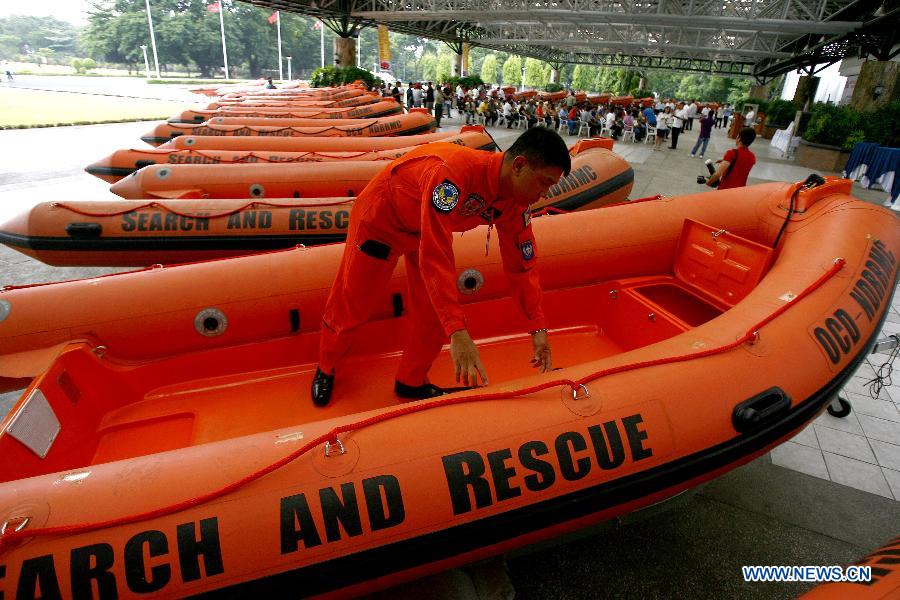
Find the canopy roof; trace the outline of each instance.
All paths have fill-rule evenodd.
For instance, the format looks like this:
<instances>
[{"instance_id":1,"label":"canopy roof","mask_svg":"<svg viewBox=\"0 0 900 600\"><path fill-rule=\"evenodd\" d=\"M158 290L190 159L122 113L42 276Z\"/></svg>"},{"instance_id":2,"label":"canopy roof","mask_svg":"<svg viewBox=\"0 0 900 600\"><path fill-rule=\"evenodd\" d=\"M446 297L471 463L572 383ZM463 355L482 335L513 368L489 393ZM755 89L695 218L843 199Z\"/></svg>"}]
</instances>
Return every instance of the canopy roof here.
<instances>
[{"instance_id":1,"label":"canopy roof","mask_svg":"<svg viewBox=\"0 0 900 600\"><path fill-rule=\"evenodd\" d=\"M847 55L862 56L870 54L883 61L894 57L900 8L891 0L660 0L561 0L554 2L507 0L249 0L251 4L320 18L339 35L351 36L362 26L385 24L392 30L442 40L458 48L464 42L544 60L552 64L577 63L645 70L656 69L753 76L762 81L799 67L811 71L816 64L832 64Z\"/></svg>"}]
</instances>

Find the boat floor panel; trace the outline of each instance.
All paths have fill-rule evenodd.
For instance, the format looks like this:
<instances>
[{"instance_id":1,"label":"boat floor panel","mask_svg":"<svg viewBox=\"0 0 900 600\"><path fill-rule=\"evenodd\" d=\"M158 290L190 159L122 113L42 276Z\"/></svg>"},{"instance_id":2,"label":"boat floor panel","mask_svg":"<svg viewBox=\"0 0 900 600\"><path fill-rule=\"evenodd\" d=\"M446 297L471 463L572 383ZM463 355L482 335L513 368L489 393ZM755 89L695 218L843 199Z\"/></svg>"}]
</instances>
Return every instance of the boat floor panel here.
<instances>
[{"instance_id":1,"label":"boat floor panel","mask_svg":"<svg viewBox=\"0 0 900 600\"><path fill-rule=\"evenodd\" d=\"M99 445L91 464L129 458L155 452L217 441L381 408L403 403L393 392L394 374L400 362L400 352L349 361L342 371L354 376L337 377L334 395L328 407L318 408L311 403L309 392L316 365L311 363L270 372L238 373L218 378L212 386L209 381L195 382L196 388L180 386L167 392L153 391L143 400L107 414L101 423ZM491 383L525 377L535 372L529 363L533 353L530 335L518 335L477 341ZM553 332L553 349L554 367L563 367L620 353L623 349L594 326L580 326ZM444 387L456 386L449 348L445 347L431 370L431 382Z\"/></svg>"}]
</instances>

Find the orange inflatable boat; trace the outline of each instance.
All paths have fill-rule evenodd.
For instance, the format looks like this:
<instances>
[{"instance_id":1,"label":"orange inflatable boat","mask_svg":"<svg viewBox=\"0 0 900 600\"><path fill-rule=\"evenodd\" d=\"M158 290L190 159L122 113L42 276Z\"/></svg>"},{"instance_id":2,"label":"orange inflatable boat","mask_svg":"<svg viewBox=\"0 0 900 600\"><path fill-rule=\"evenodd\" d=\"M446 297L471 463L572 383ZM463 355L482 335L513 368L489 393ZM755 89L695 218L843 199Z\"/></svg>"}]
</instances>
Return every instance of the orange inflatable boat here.
<instances>
[{"instance_id":1,"label":"orange inflatable boat","mask_svg":"<svg viewBox=\"0 0 900 600\"><path fill-rule=\"evenodd\" d=\"M378 94L372 93L340 100L310 100L306 99L298 100L275 98L271 99L249 100L234 99L230 100L221 99L210 103L206 108L210 110L226 107L329 107L335 108L361 106L379 102L384 99Z\"/></svg>"},{"instance_id":2,"label":"orange inflatable boat","mask_svg":"<svg viewBox=\"0 0 900 600\"><path fill-rule=\"evenodd\" d=\"M302 200L296 199L249 200L245 199L126 201L100 202L49 202L40 204L0 226L0 242L47 264L68 265L145 266L149 264L205 260L303 244L307 246L341 241L345 238L352 198ZM605 150L576 156L572 173L553 188L548 198L534 207L537 212L547 209L554 213L603 206L623 201L631 188L633 174L626 162L616 155Z\"/></svg>"},{"instance_id":3,"label":"orange inflatable boat","mask_svg":"<svg viewBox=\"0 0 900 600\"><path fill-rule=\"evenodd\" d=\"M433 132L436 128L436 123L432 115L424 109L413 109L408 113L372 119L282 119L217 117L203 124L191 124L161 123L148 133L141 136L142 140L151 145L156 146L182 135L201 136L253 136L298 137L403 136Z\"/></svg>"},{"instance_id":4,"label":"orange inflatable boat","mask_svg":"<svg viewBox=\"0 0 900 600\"><path fill-rule=\"evenodd\" d=\"M241 151L266 150L297 152L370 152L393 149L437 141L447 140L467 131L485 131L482 126L462 126L459 130L449 129L440 132L417 134L406 136L336 137L304 137L238 136L179 136L157 147L161 149L189 149L200 150L215 149Z\"/></svg>"},{"instance_id":5,"label":"orange inflatable boat","mask_svg":"<svg viewBox=\"0 0 900 600\"><path fill-rule=\"evenodd\" d=\"M296 107L292 108L282 107L223 107L211 110L200 109L194 110L186 110L168 119L168 123L202 123L217 117L281 118L298 119L346 119L375 118L403 113L403 106L391 99L376 103L353 107Z\"/></svg>"},{"instance_id":6,"label":"orange inflatable boat","mask_svg":"<svg viewBox=\"0 0 900 600\"><path fill-rule=\"evenodd\" d=\"M858 561L844 569L832 567L817 567L817 569L828 569L828 577L846 577L848 581L834 581L822 584L802 596L800 600L895 600L900 597L900 537L896 537Z\"/></svg>"},{"instance_id":7,"label":"orange inflatable boat","mask_svg":"<svg viewBox=\"0 0 900 600\"><path fill-rule=\"evenodd\" d=\"M192 148L182 150L159 147L151 149L126 149L120 150L86 167L85 171L106 181L113 183L143 167L152 164L225 164L326 162L339 161L392 160L404 154L419 144L409 143L419 136L405 136L395 139L406 140L409 145L399 148L370 151L362 150L353 152L301 151L282 151L273 149L253 150L196 149ZM497 146L493 139L482 127L442 137L444 141L478 149L495 150ZM333 138L344 140L356 140L360 138Z\"/></svg>"},{"instance_id":8,"label":"orange inflatable boat","mask_svg":"<svg viewBox=\"0 0 900 600\"><path fill-rule=\"evenodd\" d=\"M496 242L485 257L486 227L454 238L459 295L492 385L416 403L399 403L391 380L407 330L405 273L398 267L388 291L371 296L376 314L362 328L328 407L316 409L306 397L315 368L321 310L343 248L334 245L3 291L3 370L36 376L0 426L0 557L6 573L0 584L7 595L75 597L94 589L107 596L182 597L213 592L223 597L342 596L363 593L550 538L654 504L748 462L793 436L818 415L862 363L884 320L897 278L900 226L889 211L851 198L849 180L808 189L777 183L699 194L535 220L549 333L557 370L537 375L530 366L531 341L509 295ZM452 364L445 349L430 372L437 386L453 384ZM13 355L28 342L53 351Z\"/></svg>"},{"instance_id":9,"label":"orange inflatable boat","mask_svg":"<svg viewBox=\"0 0 900 600\"><path fill-rule=\"evenodd\" d=\"M333 162L290 164L185 164L149 165L113 184L109 190L125 199L180 198L309 198L357 196L370 179L386 165L386 161L341 161ZM600 197L607 203L625 200L633 184L633 171L626 160L606 149L581 146L581 150L573 157L571 173L549 190L546 201L565 211L594 205Z\"/></svg>"}]
</instances>

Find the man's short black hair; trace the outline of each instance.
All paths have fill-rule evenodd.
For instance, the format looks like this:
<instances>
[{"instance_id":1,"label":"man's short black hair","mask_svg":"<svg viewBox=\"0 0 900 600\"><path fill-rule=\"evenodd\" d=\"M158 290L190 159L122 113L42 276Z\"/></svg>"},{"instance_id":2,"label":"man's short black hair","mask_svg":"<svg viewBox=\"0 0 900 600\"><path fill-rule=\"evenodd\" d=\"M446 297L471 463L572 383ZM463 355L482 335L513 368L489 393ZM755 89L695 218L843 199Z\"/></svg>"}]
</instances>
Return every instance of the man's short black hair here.
<instances>
[{"instance_id":1,"label":"man's short black hair","mask_svg":"<svg viewBox=\"0 0 900 600\"><path fill-rule=\"evenodd\" d=\"M756 137L756 133L754 129L750 127L743 127L739 133L739 138L742 144L746 147L748 147L752 144Z\"/></svg>"},{"instance_id":2,"label":"man's short black hair","mask_svg":"<svg viewBox=\"0 0 900 600\"><path fill-rule=\"evenodd\" d=\"M571 171L571 159L567 146L561 137L555 130L542 127L532 127L521 134L506 152L506 156L511 159L521 155L525 157L531 166L554 166L562 169L565 176Z\"/></svg>"}]
</instances>

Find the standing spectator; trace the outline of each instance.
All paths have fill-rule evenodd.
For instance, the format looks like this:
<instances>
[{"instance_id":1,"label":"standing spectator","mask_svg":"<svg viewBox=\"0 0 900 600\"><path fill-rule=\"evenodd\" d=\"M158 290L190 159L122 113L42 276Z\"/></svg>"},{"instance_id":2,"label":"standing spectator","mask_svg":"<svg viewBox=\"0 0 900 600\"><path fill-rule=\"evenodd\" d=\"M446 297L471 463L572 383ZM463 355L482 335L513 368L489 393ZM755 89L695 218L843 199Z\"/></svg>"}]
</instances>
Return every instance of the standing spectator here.
<instances>
[{"instance_id":1,"label":"standing spectator","mask_svg":"<svg viewBox=\"0 0 900 600\"><path fill-rule=\"evenodd\" d=\"M670 128L672 137L670 149L674 150L677 149L677 144L679 136L686 121L689 110L686 106L684 106L676 111Z\"/></svg>"},{"instance_id":2,"label":"standing spectator","mask_svg":"<svg viewBox=\"0 0 900 600\"><path fill-rule=\"evenodd\" d=\"M435 102L435 91L433 87L431 82L427 82L427 86L424 93L424 105L426 109L431 110L434 108Z\"/></svg>"},{"instance_id":3,"label":"standing spectator","mask_svg":"<svg viewBox=\"0 0 900 600\"><path fill-rule=\"evenodd\" d=\"M396 81L391 89L391 95L398 104L402 104L402 95L400 90L401 82Z\"/></svg>"},{"instance_id":4,"label":"standing spectator","mask_svg":"<svg viewBox=\"0 0 900 600\"><path fill-rule=\"evenodd\" d=\"M724 127L727 128L729 127L729 123L733 114L733 108L730 104L726 104L724 111Z\"/></svg>"},{"instance_id":5,"label":"standing spectator","mask_svg":"<svg viewBox=\"0 0 900 600\"><path fill-rule=\"evenodd\" d=\"M423 103L424 95L422 88L420 83L416 83L413 89L413 108L421 108Z\"/></svg>"},{"instance_id":6,"label":"standing spectator","mask_svg":"<svg viewBox=\"0 0 900 600\"><path fill-rule=\"evenodd\" d=\"M414 107L414 96L413 89L414 91L414 86L413 82L410 82L406 91L406 103L407 109Z\"/></svg>"},{"instance_id":7,"label":"standing spectator","mask_svg":"<svg viewBox=\"0 0 900 600\"><path fill-rule=\"evenodd\" d=\"M663 104L661 97L656 102L654 107L654 111L655 115L657 115L664 111L665 106L664 102Z\"/></svg>"},{"instance_id":8,"label":"standing spectator","mask_svg":"<svg viewBox=\"0 0 900 600\"><path fill-rule=\"evenodd\" d=\"M452 104L452 91L449 85L445 84L442 90L442 93L444 97L444 105L446 112L446 118L452 118L452 114L451 110Z\"/></svg>"},{"instance_id":9,"label":"standing spectator","mask_svg":"<svg viewBox=\"0 0 900 600\"><path fill-rule=\"evenodd\" d=\"M700 127L699 136L690 154L691 158L695 157L698 149L700 149L700 158L704 157L709 141L711 134L711 130L715 122L715 118L711 110L700 119Z\"/></svg>"},{"instance_id":10,"label":"standing spectator","mask_svg":"<svg viewBox=\"0 0 900 600\"><path fill-rule=\"evenodd\" d=\"M440 128L441 124L441 119L444 112L444 96L442 91L439 86L437 89L432 89L432 98L433 112L435 119L437 128Z\"/></svg>"},{"instance_id":11,"label":"standing spectator","mask_svg":"<svg viewBox=\"0 0 900 600\"><path fill-rule=\"evenodd\" d=\"M693 98L686 107L686 130L692 130L693 121L698 115L698 107L695 100Z\"/></svg>"},{"instance_id":12,"label":"standing spectator","mask_svg":"<svg viewBox=\"0 0 900 600\"><path fill-rule=\"evenodd\" d=\"M755 139L757 133L750 127L744 127L740 132L736 141L736 147L727 151L722 160L717 161L718 167L715 173L710 176L706 184L712 188L717 181L719 190L745 186L749 173L756 161L754 153L748 149Z\"/></svg>"},{"instance_id":13,"label":"standing spectator","mask_svg":"<svg viewBox=\"0 0 900 600\"><path fill-rule=\"evenodd\" d=\"M715 127L718 128L722 127L723 123L723 120L725 116L725 105L719 105L715 112Z\"/></svg>"},{"instance_id":14,"label":"standing spectator","mask_svg":"<svg viewBox=\"0 0 900 600\"><path fill-rule=\"evenodd\" d=\"M745 116L745 125L748 127L754 127L755 123L756 114L752 106L748 111Z\"/></svg>"},{"instance_id":15,"label":"standing spectator","mask_svg":"<svg viewBox=\"0 0 900 600\"><path fill-rule=\"evenodd\" d=\"M571 90L565 100L567 109L571 110L575 106L576 102L575 92Z\"/></svg>"},{"instance_id":16,"label":"standing spectator","mask_svg":"<svg viewBox=\"0 0 900 600\"><path fill-rule=\"evenodd\" d=\"M668 138L669 129L669 125L671 122L673 117L671 113L671 109L667 106L657 116L657 132L654 150L659 151L662 143L662 142Z\"/></svg>"}]
</instances>

